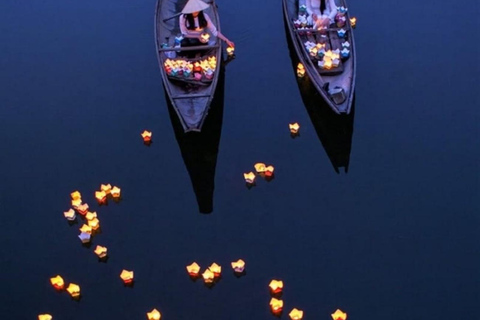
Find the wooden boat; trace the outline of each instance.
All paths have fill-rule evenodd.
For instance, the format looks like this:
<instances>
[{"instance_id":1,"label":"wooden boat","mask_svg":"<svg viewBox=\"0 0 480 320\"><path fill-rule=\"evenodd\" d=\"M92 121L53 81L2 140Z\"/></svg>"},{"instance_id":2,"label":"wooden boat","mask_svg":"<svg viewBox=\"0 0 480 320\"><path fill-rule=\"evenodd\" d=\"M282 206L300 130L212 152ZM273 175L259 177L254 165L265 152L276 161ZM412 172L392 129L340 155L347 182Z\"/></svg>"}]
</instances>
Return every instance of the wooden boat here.
<instances>
[{"instance_id":1,"label":"wooden boat","mask_svg":"<svg viewBox=\"0 0 480 320\"><path fill-rule=\"evenodd\" d=\"M355 84L355 56L354 39L348 11L345 15L346 19L346 25L342 28L330 27L326 30L316 30L309 28L302 27L295 23L299 16L299 9L301 5L305 4L305 0L283 0L284 15L287 31L291 39L300 60L308 76L317 90L332 109L338 114L348 114L351 109L354 94ZM308 41L315 44L321 43L325 45L327 50L333 50L337 49L342 50L342 43L346 40L349 44L350 55L347 59L342 59L337 67L328 68L321 68L318 64L319 60L318 56L312 57L311 52L306 49L305 43ZM335 0L337 7L341 6L346 7L345 0ZM337 31L341 29L346 31L345 38L340 38Z\"/></svg>"},{"instance_id":2,"label":"wooden boat","mask_svg":"<svg viewBox=\"0 0 480 320\"><path fill-rule=\"evenodd\" d=\"M166 93L178 116L185 132L192 131L200 131L207 115L217 85L222 52L221 41L211 34L208 45L204 46L188 47L183 48L179 47L175 47L175 38L181 34L179 27L179 14L188 0L158 0L156 5L155 22L155 34L157 54L160 69ZM197 80L193 77L193 72L186 78L187 73L179 72L168 73L165 67L166 63L175 63L180 60L187 60L193 63L215 58L216 68L212 76L207 78L204 73L201 79ZM210 7L203 12L207 13L220 32L220 24L216 6L212 0ZM194 58L185 58L185 53L193 51L198 52L198 57Z\"/></svg>"}]
</instances>

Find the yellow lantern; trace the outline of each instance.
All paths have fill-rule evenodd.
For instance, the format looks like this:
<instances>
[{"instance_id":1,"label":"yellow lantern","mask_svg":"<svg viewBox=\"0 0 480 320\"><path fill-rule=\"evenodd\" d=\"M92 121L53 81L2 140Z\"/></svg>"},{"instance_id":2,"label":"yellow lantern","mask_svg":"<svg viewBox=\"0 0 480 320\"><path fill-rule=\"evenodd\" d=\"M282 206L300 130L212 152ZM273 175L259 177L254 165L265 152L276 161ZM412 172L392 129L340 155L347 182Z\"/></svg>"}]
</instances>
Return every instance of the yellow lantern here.
<instances>
[{"instance_id":1,"label":"yellow lantern","mask_svg":"<svg viewBox=\"0 0 480 320\"><path fill-rule=\"evenodd\" d=\"M71 221L75 220L76 216L75 211L72 209L69 210L65 212L64 211L64 216L67 220Z\"/></svg>"},{"instance_id":2,"label":"yellow lantern","mask_svg":"<svg viewBox=\"0 0 480 320\"><path fill-rule=\"evenodd\" d=\"M152 137L152 132L150 131L144 130L144 131L141 135L143 139L144 142L150 142Z\"/></svg>"},{"instance_id":3,"label":"yellow lantern","mask_svg":"<svg viewBox=\"0 0 480 320\"><path fill-rule=\"evenodd\" d=\"M66 290L73 298L78 298L80 295L80 287L77 285L73 283L70 283Z\"/></svg>"},{"instance_id":4,"label":"yellow lantern","mask_svg":"<svg viewBox=\"0 0 480 320\"><path fill-rule=\"evenodd\" d=\"M80 214L84 216L88 212L89 206L87 203L83 203L85 204L80 204L82 205L77 206L77 212Z\"/></svg>"},{"instance_id":5,"label":"yellow lantern","mask_svg":"<svg viewBox=\"0 0 480 320\"><path fill-rule=\"evenodd\" d=\"M254 166L255 169L257 173L264 173L265 171L266 165L263 163L256 163Z\"/></svg>"},{"instance_id":6,"label":"yellow lantern","mask_svg":"<svg viewBox=\"0 0 480 320\"><path fill-rule=\"evenodd\" d=\"M105 191L96 191L95 194L95 198L96 198L98 203L101 204L105 204L107 199Z\"/></svg>"},{"instance_id":7,"label":"yellow lantern","mask_svg":"<svg viewBox=\"0 0 480 320\"><path fill-rule=\"evenodd\" d=\"M95 219L93 218L97 218L97 213L95 212L87 212L87 215L86 213L85 218L89 221Z\"/></svg>"},{"instance_id":8,"label":"yellow lantern","mask_svg":"<svg viewBox=\"0 0 480 320\"><path fill-rule=\"evenodd\" d=\"M303 311L298 309L294 308L289 314L291 320L299 320L303 319Z\"/></svg>"},{"instance_id":9,"label":"yellow lantern","mask_svg":"<svg viewBox=\"0 0 480 320\"><path fill-rule=\"evenodd\" d=\"M147 313L147 319L150 320L160 320L161 318L161 314L157 309L153 309L153 310Z\"/></svg>"},{"instance_id":10,"label":"yellow lantern","mask_svg":"<svg viewBox=\"0 0 480 320\"><path fill-rule=\"evenodd\" d=\"M352 28L355 28L356 27L356 23L357 21L356 17L351 17L350 20L350 24Z\"/></svg>"},{"instance_id":11,"label":"yellow lantern","mask_svg":"<svg viewBox=\"0 0 480 320\"><path fill-rule=\"evenodd\" d=\"M289 128L291 133L294 134L298 134L300 126L298 123L291 123L293 124L289 124Z\"/></svg>"},{"instance_id":12,"label":"yellow lantern","mask_svg":"<svg viewBox=\"0 0 480 320\"><path fill-rule=\"evenodd\" d=\"M74 199L76 200L71 200L71 204L73 208L77 208L82 204L82 200L80 199Z\"/></svg>"},{"instance_id":13,"label":"yellow lantern","mask_svg":"<svg viewBox=\"0 0 480 320\"><path fill-rule=\"evenodd\" d=\"M111 194L114 199L119 199L121 195L121 189L115 186L111 189Z\"/></svg>"},{"instance_id":14,"label":"yellow lantern","mask_svg":"<svg viewBox=\"0 0 480 320\"><path fill-rule=\"evenodd\" d=\"M244 173L244 177L245 181L249 184L253 184L255 181L255 174L252 172L248 172L250 173Z\"/></svg>"},{"instance_id":15,"label":"yellow lantern","mask_svg":"<svg viewBox=\"0 0 480 320\"><path fill-rule=\"evenodd\" d=\"M270 301L270 306L272 313L276 314L274 315L279 315L283 310L283 300L277 299L273 297Z\"/></svg>"},{"instance_id":16,"label":"yellow lantern","mask_svg":"<svg viewBox=\"0 0 480 320\"><path fill-rule=\"evenodd\" d=\"M332 319L335 320L346 320L348 315L339 309L338 309L334 312L336 313L331 314Z\"/></svg>"},{"instance_id":17,"label":"yellow lantern","mask_svg":"<svg viewBox=\"0 0 480 320\"><path fill-rule=\"evenodd\" d=\"M209 284L213 283L215 275L214 274L210 269L206 269L202 275L203 278L205 283L208 284Z\"/></svg>"},{"instance_id":18,"label":"yellow lantern","mask_svg":"<svg viewBox=\"0 0 480 320\"><path fill-rule=\"evenodd\" d=\"M269 177L273 176L274 168L272 165L270 165L266 167L265 172L265 176L267 177Z\"/></svg>"},{"instance_id":19,"label":"yellow lantern","mask_svg":"<svg viewBox=\"0 0 480 320\"><path fill-rule=\"evenodd\" d=\"M239 260L235 262L231 262L232 269L233 269L235 273L242 273L244 271L245 267L245 262L241 259L239 259Z\"/></svg>"},{"instance_id":20,"label":"yellow lantern","mask_svg":"<svg viewBox=\"0 0 480 320\"><path fill-rule=\"evenodd\" d=\"M91 240L91 235L90 233L82 232L81 232L79 236L78 236L82 243L86 244L90 242Z\"/></svg>"},{"instance_id":21,"label":"yellow lantern","mask_svg":"<svg viewBox=\"0 0 480 320\"><path fill-rule=\"evenodd\" d=\"M297 75L299 78L303 78L305 74L305 69L302 63L298 63L297 68Z\"/></svg>"},{"instance_id":22,"label":"yellow lantern","mask_svg":"<svg viewBox=\"0 0 480 320\"><path fill-rule=\"evenodd\" d=\"M123 269L120 275L121 280L122 279L125 284L131 284L133 282L134 278L134 273L133 271L129 271L124 269L124 271Z\"/></svg>"},{"instance_id":23,"label":"yellow lantern","mask_svg":"<svg viewBox=\"0 0 480 320\"><path fill-rule=\"evenodd\" d=\"M193 262L193 263L187 266L186 267L187 271L191 277L197 277L199 274L200 270L200 266L195 262Z\"/></svg>"},{"instance_id":24,"label":"yellow lantern","mask_svg":"<svg viewBox=\"0 0 480 320\"><path fill-rule=\"evenodd\" d=\"M80 199L81 201L81 193L79 191L75 191L71 193L71 199L74 200L78 200Z\"/></svg>"},{"instance_id":25,"label":"yellow lantern","mask_svg":"<svg viewBox=\"0 0 480 320\"><path fill-rule=\"evenodd\" d=\"M80 229L79 227L80 232L85 233L91 234L92 232L92 228L89 226L85 224L84 223Z\"/></svg>"},{"instance_id":26,"label":"yellow lantern","mask_svg":"<svg viewBox=\"0 0 480 320\"><path fill-rule=\"evenodd\" d=\"M88 226L94 231L98 230L100 227L100 222L98 218L94 218L94 219L88 221Z\"/></svg>"},{"instance_id":27,"label":"yellow lantern","mask_svg":"<svg viewBox=\"0 0 480 320\"><path fill-rule=\"evenodd\" d=\"M51 278L50 277L50 281L53 287L58 290L63 290L64 288L64 282L63 278L59 275L56 276Z\"/></svg>"},{"instance_id":28,"label":"yellow lantern","mask_svg":"<svg viewBox=\"0 0 480 320\"><path fill-rule=\"evenodd\" d=\"M272 293L277 294L282 292L283 288L283 281L279 280L272 280L269 285L269 287Z\"/></svg>"},{"instance_id":29,"label":"yellow lantern","mask_svg":"<svg viewBox=\"0 0 480 320\"><path fill-rule=\"evenodd\" d=\"M42 314L38 315L38 320L51 320L54 318L49 314Z\"/></svg>"},{"instance_id":30,"label":"yellow lantern","mask_svg":"<svg viewBox=\"0 0 480 320\"><path fill-rule=\"evenodd\" d=\"M105 192L107 195L111 193L110 192L112 188L111 184L101 184L100 189L100 190Z\"/></svg>"},{"instance_id":31,"label":"yellow lantern","mask_svg":"<svg viewBox=\"0 0 480 320\"><path fill-rule=\"evenodd\" d=\"M209 270L213 272L215 277L219 277L221 274L221 266L215 263L211 263L213 264L209 267Z\"/></svg>"},{"instance_id":32,"label":"yellow lantern","mask_svg":"<svg viewBox=\"0 0 480 320\"><path fill-rule=\"evenodd\" d=\"M99 245L97 245L94 251L95 254L101 259L105 258L107 255L107 248Z\"/></svg>"},{"instance_id":33,"label":"yellow lantern","mask_svg":"<svg viewBox=\"0 0 480 320\"><path fill-rule=\"evenodd\" d=\"M233 56L234 54L235 48L231 46L230 46L226 48L227 55L229 56Z\"/></svg>"}]
</instances>

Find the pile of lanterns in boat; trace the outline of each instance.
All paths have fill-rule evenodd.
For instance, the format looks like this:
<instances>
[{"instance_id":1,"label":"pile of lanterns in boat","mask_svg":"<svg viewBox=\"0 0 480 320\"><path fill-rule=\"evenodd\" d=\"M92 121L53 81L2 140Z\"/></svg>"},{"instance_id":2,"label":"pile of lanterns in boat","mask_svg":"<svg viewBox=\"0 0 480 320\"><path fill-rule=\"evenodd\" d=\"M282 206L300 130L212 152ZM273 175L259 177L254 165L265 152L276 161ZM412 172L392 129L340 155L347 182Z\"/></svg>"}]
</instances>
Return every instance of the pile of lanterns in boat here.
<instances>
[{"instance_id":1,"label":"pile of lanterns in boat","mask_svg":"<svg viewBox=\"0 0 480 320\"><path fill-rule=\"evenodd\" d=\"M215 56L211 56L206 59L198 61L191 61L183 59L167 59L164 63L164 68L168 76L187 79L195 80L199 81L206 80L212 80L217 66L217 61Z\"/></svg>"},{"instance_id":2,"label":"pile of lanterns in boat","mask_svg":"<svg viewBox=\"0 0 480 320\"><path fill-rule=\"evenodd\" d=\"M296 29L300 29L311 28L313 27L311 19L307 19L307 13L305 4L299 7L298 15L297 19L293 21L293 23ZM346 24L347 19L346 15L348 10L349 9L343 6L339 6L341 7L337 7L337 13L335 17L335 23L338 28L343 28ZM356 19L357 18L353 17L349 19L351 27L355 29L356 23ZM319 30L324 29L323 27L320 27ZM343 34L347 33L343 29Z\"/></svg>"},{"instance_id":3,"label":"pile of lanterns in boat","mask_svg":"<svg viewBox=\"0 0 480 320\"><path fill-rule=\"evenodd\" d=\"M347 40L342 43L342 50L338 49L332 50L325 50L327 45L320 43L316 43L309 41L304 43L306 49L309 53L312 59L318 60L318 65L321 69L325 69L327 70L338 67L340 64L341 60L345 60L349 58L350 54L350 44ZM298 67L297 72L298 74Z\"/></svg>"}]
</instances>

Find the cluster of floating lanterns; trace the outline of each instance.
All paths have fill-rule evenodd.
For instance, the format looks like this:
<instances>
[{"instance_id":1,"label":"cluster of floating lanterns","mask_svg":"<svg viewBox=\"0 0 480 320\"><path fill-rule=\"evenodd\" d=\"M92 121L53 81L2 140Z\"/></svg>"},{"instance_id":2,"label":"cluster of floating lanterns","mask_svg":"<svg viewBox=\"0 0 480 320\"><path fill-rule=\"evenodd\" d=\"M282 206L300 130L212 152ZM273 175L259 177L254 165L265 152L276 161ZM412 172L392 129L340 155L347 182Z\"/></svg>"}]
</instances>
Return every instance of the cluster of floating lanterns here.
<instances>
[{"instance_id":1,"label":"cluster of floating lanterns","mask_svg":"<svg viewBox=\"0 0 480 320\"><path fill-rule=\"evenodd\" d=\"M164 63L164 67L166 72L168 76L195 80L199 81L206 80L212 80L217 66L217 61L215 56L211 56L206 59L198 61L191 61L183 59L167 59Z\"/></svg>"},{"instance_id":2,"label":"cluster of floating lanterns","mask_svg":"<svg viewBox=\"0 0 480 320\"><path fill-rule=\"evenodd\" d=\"M201 273L201 267L195 261L191 264L186 266L186 270L190 277L194 280L198 279L201 276L203 279L205 284L209 286L213 284L220 279L222 270L221 266L214 262ZM236 260L238 261L231 262L231 266L236 276L241 276L245 274L245 268L246 264L242 259Z\"/></svg>"},{"instance_id":3,"label":"cluster of floating lanterns","mask_svg":"<svg viewBox=\"0 0 480 320\"><path fill-rule=\"evenodd\" d=\"M257 176L258 175L265 178L268 182L269 181L274 178L274 171L275 169L273 165L268 165L268 166L264 163L256 163L254 166L256 173L252 171L247 173L244 173L244 178L247 184L247 187L251 187L251 186L255 185L255 181Z\"/></svg>"},{"instance_id":4,"label":"cluster of floating lanterns","mask_svg":"<svg viewBox=\"0 0 480 320\"><path fill-rule=\"evenodd\" d=\"M53 287L58 291L61 291L66 290L70 295L73 299L79 299L81 295L80 286L74 283L70 283L66 289L65 288L65 283L63 278L59 275L56 276L51 278L50 277L50 282Z\"/></svg>"}]
</instances>

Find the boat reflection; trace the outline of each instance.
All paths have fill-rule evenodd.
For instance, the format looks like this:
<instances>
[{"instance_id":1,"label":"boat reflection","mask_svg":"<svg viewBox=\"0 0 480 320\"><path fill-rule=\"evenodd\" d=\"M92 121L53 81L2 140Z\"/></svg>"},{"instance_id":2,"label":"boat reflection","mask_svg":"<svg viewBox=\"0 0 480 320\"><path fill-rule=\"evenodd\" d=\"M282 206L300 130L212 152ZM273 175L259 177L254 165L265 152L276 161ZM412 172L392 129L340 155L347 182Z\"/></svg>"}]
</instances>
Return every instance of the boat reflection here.
<instances>
[{"instance_id":1,"label":"boat reflection","mask_svg":"<svg viewBox=\"0 0 480 320\"><path fill-rule=\"evenodd\" d=\"M218 72L220 72L216 90L207 116L201 132L189 132L185 133L176 113L168 98L166 99L170 117L176 138L186 167L189 174L197 201L200 213L211 213L213 208L214 180L223 118L224 98L224 92L225 64L223 64Z\"/></svg>"},{"instance_id":2,"label":"boat reflection","mask_svg":"<svg viewBox=\"0 0 480 320\"><path fill-rule=\"evenodd\" d=\"M303 102L321 143L336 172L340 173L339 168L343 167L345 172L348 172L352 142L355 108L355 93L354 95L350 114L337 114L329 107L306 74L303 78L297 78L297 67L299 59L289 37L287 37L292 64L294 72Z\"/></svg>"}]
</instances>

